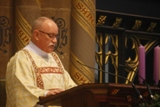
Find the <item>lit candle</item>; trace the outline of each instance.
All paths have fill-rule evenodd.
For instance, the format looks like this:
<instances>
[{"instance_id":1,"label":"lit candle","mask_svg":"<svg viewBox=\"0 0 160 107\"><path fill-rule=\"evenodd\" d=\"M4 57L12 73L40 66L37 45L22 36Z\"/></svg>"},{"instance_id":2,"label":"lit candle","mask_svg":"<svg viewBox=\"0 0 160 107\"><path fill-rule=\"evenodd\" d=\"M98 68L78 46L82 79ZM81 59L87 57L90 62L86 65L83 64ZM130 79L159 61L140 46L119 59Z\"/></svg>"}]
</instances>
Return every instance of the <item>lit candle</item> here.
<instances>
[{"instance_id":1,"label":"lit candle","mask_svg":"<svg viewBox=\"0 0 160 107\"><path fill-rule=\"evenodd\" d=\"M139 74L138 80L139 79L139 84L143 84L143 79L145 79L145 48L141 45L138 48L138 58L139 58L139 71L138 71L138 74ZM142 76L140 77L140 76ZM143 77L141 78L141 77ZM144 78L142 79L142 78Z\"/></svg>"},{"instance_id":2,"label":"lit candle","mask_svg":"<svg viewBox=\"0 0 160 107\"><path fill-rule=\"evenodd\" d=\"M159 75L159 65L160 67L159 62L159 50L160 50L159 46L156 46L154 49L154 61L153 65L154 63L153 68L153 78L155 82L156 85L158 85Z\"/></svg>"}]
</instances>

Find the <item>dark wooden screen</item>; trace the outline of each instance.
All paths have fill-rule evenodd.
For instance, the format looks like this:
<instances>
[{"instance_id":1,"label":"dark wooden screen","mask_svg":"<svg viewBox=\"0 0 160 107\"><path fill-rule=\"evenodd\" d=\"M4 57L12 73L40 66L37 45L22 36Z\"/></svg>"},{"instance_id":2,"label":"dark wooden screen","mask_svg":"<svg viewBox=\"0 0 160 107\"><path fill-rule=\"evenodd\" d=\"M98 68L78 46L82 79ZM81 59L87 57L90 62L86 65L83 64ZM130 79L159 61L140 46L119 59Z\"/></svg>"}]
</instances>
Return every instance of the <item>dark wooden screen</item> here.
<instances>
[{"instance_id":1,"label":"dark wooden screen","mask_svg":"<svg viewBox=\"0 0 160 107\"><path fill-rule=\"evenodd\" d=\"M116 75L120 75L125 77L131 81L133 81L138 84L139 83L137 77L138 67L139 63L138 58L138 48L141 44L145 47L146 53L146 79L148 83L152 85L154 84L153 79L153 51L154 47L160 44L160 19L156 18L137 15L127 14L115 12L100 10L97 9L96 12L96 22L96 34L97 32L96 39L97 44L96 57L96 61L99 69L105 70L105 71L114 73ZM111 75L109 75L109 79L108 82L123 83L127 83L129 82L125 79L117 76ZM105 76L104 76L106 73L99 72L97 82L102 83L106 82L105 81ZM108 65L107 70L105 67L107 63ZM106 45L109 46L106 51Z\"/></svg>"}]
</instances>

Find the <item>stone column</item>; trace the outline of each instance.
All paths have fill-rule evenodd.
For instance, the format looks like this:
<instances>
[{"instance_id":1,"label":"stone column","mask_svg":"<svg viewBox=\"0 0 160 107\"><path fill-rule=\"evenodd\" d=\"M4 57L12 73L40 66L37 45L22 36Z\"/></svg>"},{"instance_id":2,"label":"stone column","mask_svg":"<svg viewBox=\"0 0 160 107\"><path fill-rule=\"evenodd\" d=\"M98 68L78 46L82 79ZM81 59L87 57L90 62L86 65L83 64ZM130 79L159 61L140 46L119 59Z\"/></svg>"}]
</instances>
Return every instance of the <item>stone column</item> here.
<instances>
[{"instance_id":1,"label":"stone column","mask_svg":"<svg viewBox=\"0 0 160 107\"><path fill-rule=\"evenodd\" d=\"M15 7L15 36L16 34L15 40L16 48L15 46L15 51L17 51L21 49L28 44L30 40L31 30L31 26L34 20L38 18L39 17L41 13L40 9L40 5L38 1L39 0L16 0Z\"/></svg>"},{"instance_id":2,"label":"stone column","mask_svg":"<svg viewBox=\"0 0 160 107\"><path fill-rule=\"evenodd\" d=\"M72 0L72 9L71 14L72 12L71 19L71 75L74 80L79 84L89 83L93 83L94 81L94 70L84 66L85 65L86 65L93 67L95 66L95 12L96 14L95 7L95 1L93 0ZM77 61L81 62L79 63Z\"/></svg>"},{"instance_id":3,"label":"stone column","mask_svg":"<svg viewBox=\"0 0 160 107\"><path fill-rule=\"evenodd\" d=\"M13 24L14 20L14 16L13 12L14 8L13 0L0 0L0 107L5 107L6 101L5 84L5 77L6 67L8 62L10 58L13 54L13 46L14 48L13 41L14 33L13 35L14 22Z\"/></svg>"}]
</instances>

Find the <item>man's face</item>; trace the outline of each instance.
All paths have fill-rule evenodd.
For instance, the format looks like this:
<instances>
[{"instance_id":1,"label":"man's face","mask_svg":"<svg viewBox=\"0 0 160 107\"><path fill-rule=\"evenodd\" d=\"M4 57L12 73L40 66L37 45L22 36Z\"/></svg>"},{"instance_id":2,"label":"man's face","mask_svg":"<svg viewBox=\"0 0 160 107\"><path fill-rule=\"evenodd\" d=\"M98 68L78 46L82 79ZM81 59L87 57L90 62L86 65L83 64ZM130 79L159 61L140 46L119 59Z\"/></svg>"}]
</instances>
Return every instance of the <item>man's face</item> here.
<instances>
[{"instance_id":1,"label":"man's face","mask_svg":"<svg viewBox=\"0 0 160 107\"><path fill-rule=\"evenodd\" d=\"M53 52L54 49L57 42L58 31L58 27L57 26L54 22L48 21L46 21L43 25L43 27L42 28L37 30L39 34L38 47L42 50L47 53Z\"/></svg>"}]
</instances>

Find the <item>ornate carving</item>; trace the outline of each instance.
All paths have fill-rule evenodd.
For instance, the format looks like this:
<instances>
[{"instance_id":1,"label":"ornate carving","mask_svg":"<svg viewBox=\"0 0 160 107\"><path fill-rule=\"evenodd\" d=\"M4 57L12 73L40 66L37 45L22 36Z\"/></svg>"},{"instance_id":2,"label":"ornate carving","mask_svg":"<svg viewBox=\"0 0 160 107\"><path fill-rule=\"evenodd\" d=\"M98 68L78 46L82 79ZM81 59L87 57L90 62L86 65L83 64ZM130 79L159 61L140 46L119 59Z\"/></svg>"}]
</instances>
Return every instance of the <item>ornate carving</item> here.
<instances>
[{"instance_id":1,"label":"ornate carving","mask_svg":"<svg viewBox=\"0 0 160 107\"><path fill-rule=\"evenodd\" d=\"M133 25L132 30L139 30L140 26L141 28L142 21L140 20L136 20L134 26Z\"/></svg>"},{"instance_id":2,"label":"ornate carving","mask_svg":"<svg viewBox=\"0 0 160 107\"><path fill-rule=\"evenodd\" d=\"M58 34L59 37L57 41L57 46L56 44L55 51L56 51L61 55L65 53L61 51L59 50L61 49L67 45L68 35L67 37L68 28L64 28L66 27L66 23L64 19L63 18L59 18L55 19L53 16L52 18L56 23L59 29L59 36Z\"/></svg>"},{"instance_id":3,"label":"ornate carving","mask_svg":"<svg viewBox=\"0 0 160 107\"><path fill-rule=\"evenodd\" d=\"M148 26L147 32L153 32L155 27L156 27L157 23L153 22L151 22L149 28Z\"/></svg>"},{"instance_id":4,"label":"ornate carving","mask_svg":"<svg viewBox=\"0 0 160 107\"><path fill-rule=\"evenodd\" d=\"M137 35L128 35L126 39L125 38L126 43L125 46L128 52L128 56L129 56L125 61L125 71L129 73L128 74L127 79L131 81L133 81L134 77L138 67L139 62L138 61L138 51L137 49L140 43L139 39L135 36ZM125 82L128 83L128 81Z\"/></svg>"},{"instance_id":5,"label":"ornate carving","mask_svg":"<svg viewBox=\"0 0 160 107\"><path fill-rule=\"evenodd\" d=\"M97 49L95 49L99 51L96 51L96 61L98 65L99 69L104 70L102 67L107 65L112 64L114 68L116 75L118 72L118 36L113 34L114 35L110 34L107 34L103 35L102 33L98 33L96 36ZM102 82L102 75L103 75L101 71L99 74L99 80L101 84ZM118 77L115 77L116 84L118 81ZM111 63L110 64L109 59L111 59ZM102 61L105 59L105 62ZM111 49L109 48L110 46L111 48ZM105 54L105 55L103 54L104 52ZM104 46L106 47L103 47Z\"/></svg>"},{"instance_id":6,"label":"ornate carving","mask_svg":"<svg viewBox=\"0 0 160 107\"><path fill-rule=\"evenodd\" d=\"M101 15L98 20L97 25L103 25L104 24L107 17L108 16L105 16Z\"/></svg>"},{"instance_id":7,"label":"ornate carving","mask_svg":"<svg viewBox=\"0 0 160 107\"><path fill-rule=\"evenodd\" d=\"M9 24L9 19L8 18L4 16L0 16L0 51L1 51L5 53L7 53L7 49L5 49L5 46L9 44L11 41L11 32L12 28Z\"/></svg>"},{"instance_id":8,"label":"ornate carving","mask_svg":"<svg viewBox=\"0 0 160 107\"><path fill-rule=\"evenodd\" d=\"M116 19L112 26L114 28L116 28L120 26L122 19L123 18L120 18L116 17Z\"/></svg>"}]
</instances>

